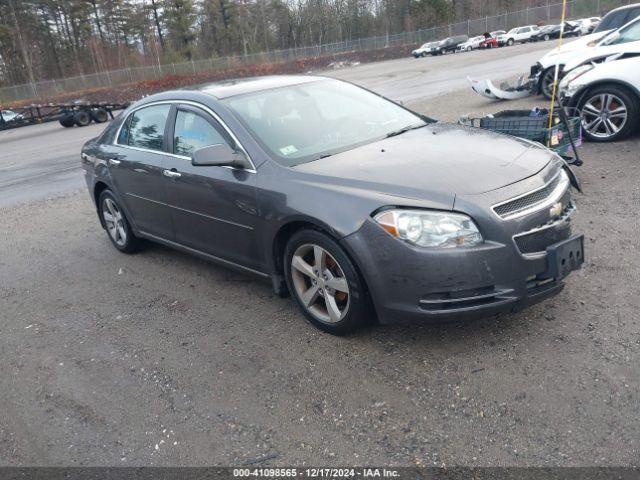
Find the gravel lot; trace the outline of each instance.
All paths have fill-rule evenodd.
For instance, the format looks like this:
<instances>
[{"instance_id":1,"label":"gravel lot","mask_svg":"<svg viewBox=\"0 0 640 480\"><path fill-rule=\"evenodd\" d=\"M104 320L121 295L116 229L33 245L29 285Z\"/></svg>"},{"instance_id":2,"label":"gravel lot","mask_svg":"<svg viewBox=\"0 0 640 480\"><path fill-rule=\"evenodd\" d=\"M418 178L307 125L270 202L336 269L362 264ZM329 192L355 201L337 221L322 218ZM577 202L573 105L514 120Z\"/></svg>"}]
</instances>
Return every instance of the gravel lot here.
<instances>
[{"instance_id":1,"label":"gravel lot","mask_svg":"<svg viewBox=\"0 0 640 480\"><path fill-rule=\"evenodd\" d=\"M637 366L640 359L640 222L640 138L614 145L587 144L582 150L585 165L578 170L586 193L577 197L576 230L586 234L587 265L569 278L567 287L558 297L519 314L468 323L370 328L343 339L322 334L307 323L290 300L277 298L266 283L153 244L133 257L117 253L101 230L87 192L72 184L56 190L53 198L8 205L0 209L0 407L0 465L448 465L516 465L520 466L637 465L639 456L640 379ZM528 100L507 104L491 103L466 90L409 100L408 105L437 118L454 121L459 115L544 103ZM49 126L22 128L25 144L51 146L27 134ZM57 140L80 130L57 130ZM465 63L462 54L441 61ZM379 72L389 71L391 62L378 65ZM369 65L339 73L346 77Z\"/></svg>"}]
</instances>

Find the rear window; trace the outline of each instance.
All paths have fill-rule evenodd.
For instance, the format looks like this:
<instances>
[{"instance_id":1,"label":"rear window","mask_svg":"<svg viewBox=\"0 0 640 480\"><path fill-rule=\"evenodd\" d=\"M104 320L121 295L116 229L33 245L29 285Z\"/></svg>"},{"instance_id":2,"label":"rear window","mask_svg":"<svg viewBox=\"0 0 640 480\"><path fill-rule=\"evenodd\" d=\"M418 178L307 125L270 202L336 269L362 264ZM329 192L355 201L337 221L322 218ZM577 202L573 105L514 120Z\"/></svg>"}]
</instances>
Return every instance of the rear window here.
<instances>
[{"instance_id":1,"label":"rear window","mask_svg":"<svg viewBox=\"0 0 640 480\"><path fill-rule=\"evenodd\" d=\"M117 143L126 144L135 147L162 151L163 145L164 131L170 108L169 104L163 104L142 108L134 112L128 121L128 125L126 138L124 138L122 130Z\"/></svg>"}]
</instances>

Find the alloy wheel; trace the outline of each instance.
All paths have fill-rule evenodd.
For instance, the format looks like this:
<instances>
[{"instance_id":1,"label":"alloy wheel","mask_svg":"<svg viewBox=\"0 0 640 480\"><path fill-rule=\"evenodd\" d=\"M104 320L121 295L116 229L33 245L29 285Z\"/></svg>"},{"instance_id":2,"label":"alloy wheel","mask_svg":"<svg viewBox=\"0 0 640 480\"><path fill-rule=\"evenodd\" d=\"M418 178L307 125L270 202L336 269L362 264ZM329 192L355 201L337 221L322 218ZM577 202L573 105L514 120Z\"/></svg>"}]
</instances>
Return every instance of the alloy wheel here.
<instances>
[{"instance_id":1,"label":"alloy wheel","mask_svg":"<svg viewBox=\"0 0 640 480\"><path fill-rule=\"evenodd\" d=\"M108 232L113 241L119 246L121 247L125 245L127 240L127 234L124 225L124 218L117 204L110 198L106 198L103 203L102 214Z\"/></svg>"},{"instance_id":2,"label":"alloy wheel","mask_svg":"<svg viewBox=\"0 0 640 480\"><path fill-rule=\"evenodd\" d=\"M600 93L590 98L583 106L581 112L583 128L592 136L598 138L605 139L617 134L625 125L627 121L627 108L623 101L616 95L608 93Z\"/></svg>"},{"instance_id":3,"label":"alloy wheel","mask_svg":"<svg viewBox=\"0 0 640 480\"><path fill-rule=\"evenodd\" d=\"M348 284L343 270L333 256L326 250L318 245L304 244L298 247L291 258L291 275L296 293L301 302L310 314L320 321L326 323L336 323L344 319L349 310L350 304L350 297Z\"/></svg>"}]
</instances>

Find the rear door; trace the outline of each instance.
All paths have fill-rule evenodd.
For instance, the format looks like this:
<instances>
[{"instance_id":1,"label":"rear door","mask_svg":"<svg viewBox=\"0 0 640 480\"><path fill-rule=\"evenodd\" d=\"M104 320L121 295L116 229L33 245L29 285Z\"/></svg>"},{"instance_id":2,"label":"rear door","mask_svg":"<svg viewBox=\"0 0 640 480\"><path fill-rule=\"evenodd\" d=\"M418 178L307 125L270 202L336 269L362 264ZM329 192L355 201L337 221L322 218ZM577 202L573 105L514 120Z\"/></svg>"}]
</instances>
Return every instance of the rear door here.
<instances>
[{"instance_id":1,"label":"rear door","mask_svg":"<svg viewBox=\"0 0 640 480\"><path fill-rule=\"evenodd\" d=\"M169 154L165 163L165 186L167 202L170 206L177 243L249 268L255 267L260 263L256 231L258 212L256 202L256 171L217 166L194 166L191 162L192 153L200 148L211 145L225 143L232 148L238 147L224 127L206 111L192 105L177 105L171 114Z\"/></svg>"},{"instance_id":2,"label":"rear door","mask_svg":"<svg viewBox=\"0 0 640 480\"><path fill-rule=\"evenodd\" d=\"M115 143L104 147L103 152L115 190L136 227L143 232L171 240L173 232L169 210L164 202L162 167L166 150L165 133L171 105L166 103L146 106L132 112L123 124Z\"/></svg>"}]
</instances>

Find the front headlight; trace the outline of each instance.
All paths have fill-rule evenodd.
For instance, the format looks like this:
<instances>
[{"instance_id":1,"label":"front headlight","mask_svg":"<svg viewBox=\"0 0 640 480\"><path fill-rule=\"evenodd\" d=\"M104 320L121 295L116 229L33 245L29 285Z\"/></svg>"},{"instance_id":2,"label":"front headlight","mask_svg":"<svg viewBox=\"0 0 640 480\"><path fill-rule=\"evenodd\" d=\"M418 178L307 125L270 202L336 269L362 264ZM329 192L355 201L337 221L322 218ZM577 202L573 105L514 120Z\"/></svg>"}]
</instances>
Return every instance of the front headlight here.
<instances>
[{"instance_id":1,"label":"front headlight","mask_svg":"<svg viewBox=\"0 0 640 480\"><path fill-rule=\"evenodd\" d=\"M391 235L418 246L447 248L478 245L483 242L483 238L473 220L464 214L421 210L392 209L383 211L374 216L374 220Z\"/></svg>"},{"instance_id":2,"label":"front headlight","mask_svg":"<svg viewBox=\"0 0 640 480\"><path fill-rule=\"evenodd\" d=\"M561 81L559 85L559 88L563 95L569 97L573 96L583 85L574 81L580 77L594 68L592 64L586 64L573 69L566 74Z\"/></svg>"}]
</instances>

